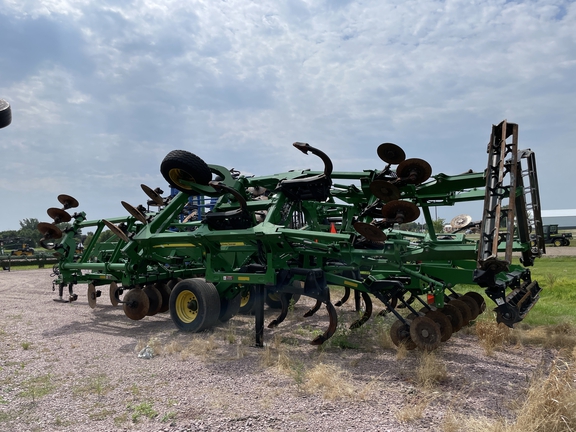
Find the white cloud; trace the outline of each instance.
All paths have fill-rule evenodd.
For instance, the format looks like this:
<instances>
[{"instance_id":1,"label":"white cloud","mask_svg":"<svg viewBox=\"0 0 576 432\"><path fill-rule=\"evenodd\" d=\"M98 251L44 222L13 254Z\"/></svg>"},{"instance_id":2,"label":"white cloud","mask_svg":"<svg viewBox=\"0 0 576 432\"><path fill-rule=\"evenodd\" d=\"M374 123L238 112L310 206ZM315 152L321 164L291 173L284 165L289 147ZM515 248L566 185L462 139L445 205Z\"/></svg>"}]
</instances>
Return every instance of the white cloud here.
<instances>
[{"instance_id":1,"label":"white cloud","mask_svg":"<svg viewBox=\"0 0 576 432\"><path fill-rule=\"evenodd\" d=\"M164 155L174 148L187 148L209 161L262 175L299 167L317 168L316 162L291 148L292 141L307 141L333 155L338 170L356 170L379 167L374 148L383 141L393 141L404 147L410 156L428 159L436 172L459 173L469 168L484 169L484 147L492 124L506 118L520 124L520 146L533 148L544 163L540 163L543 202L550 207L573 206L556 189L561 182L574 182L568 157L554 163L544 149L553 146L560 155L573 155L576 77L576 7L573 2L558 0L511 2L491 0L467 2L447 1L275 1L253 2L246 0L178 2L140 0L132 3L73 1L3 1L0 17L19 38L11 42L15 48L0 56L0 61L8 65L0 96L12 102L15 122L3 131L0 147L15 149L6 162L25 161L31 168L29 176L39 184L55 169L61 185L100 203L120 194L118 188L139 188L137 176L147 176L153 182L163 182L157 170ZM12 226L27 215L15 209L0 222ZM35 28L46 42L39 48L33 36ZM104 213L109 207L104 204L98 210Z\"/></svg>"}]
</instances>

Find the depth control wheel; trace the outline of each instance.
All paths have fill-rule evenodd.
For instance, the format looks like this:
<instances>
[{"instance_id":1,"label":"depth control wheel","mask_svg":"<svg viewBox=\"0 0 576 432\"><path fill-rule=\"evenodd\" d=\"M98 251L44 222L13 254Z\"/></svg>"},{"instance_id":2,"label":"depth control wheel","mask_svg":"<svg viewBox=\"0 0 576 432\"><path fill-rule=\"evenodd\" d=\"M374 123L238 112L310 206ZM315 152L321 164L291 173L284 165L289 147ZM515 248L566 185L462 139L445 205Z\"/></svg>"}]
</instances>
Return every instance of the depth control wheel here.
<instances>
[{"instance_id":1,"label":"depth control wheel","mask_svg":"<svg viewBox=\"0 0 576 432\"><path fill-rule=\"evenodd\" d=\"M231 299L221 298L221 307L219 317L220 322L224 323L228 321L233 317L239 313L241 303L242 299L242 295L238 293L238 295Z\"/></svg>"},{"instance_id":2,"label":"depth control wheel","mask_svg":"<svg viewBox=\"0 0 576 432\"><path fill-rule=\"evenodd\" d=\"M201 185L207 185L212 178L212 174L207 164L199 157L185 150L174 150L167 154L161 164L160 170L162 175L170 185L183 192L188 193L194 192L190 186L181 182L184 181L194 183Z\"/></svg>"},{"instance_id":3,"label":"depth control wheel","mask_svg":"<svg viewBox=\"0 0 576 432\"><path fill-rule=\"evenodd\" d=\"M254 289L251 285L246 291L241 294L241 297L239 313L245 315L250 315L253 313L253 309L255 301L255 294Z\"/></svg>"},{"instance_id":4,"label":"depth control wheel","mask_svg":"<svg viewBox=\"0 0 576 432\"><path fill-rule=\"evenodd\" d=\"M175 324L180 330L192 332L197 332L210 327L217 321L220 314L220 297L217 290L213 284L208 283L201 279L197 278L181 280L173 289L170 298L170 315Z\"/></svg>"}]
</instances>

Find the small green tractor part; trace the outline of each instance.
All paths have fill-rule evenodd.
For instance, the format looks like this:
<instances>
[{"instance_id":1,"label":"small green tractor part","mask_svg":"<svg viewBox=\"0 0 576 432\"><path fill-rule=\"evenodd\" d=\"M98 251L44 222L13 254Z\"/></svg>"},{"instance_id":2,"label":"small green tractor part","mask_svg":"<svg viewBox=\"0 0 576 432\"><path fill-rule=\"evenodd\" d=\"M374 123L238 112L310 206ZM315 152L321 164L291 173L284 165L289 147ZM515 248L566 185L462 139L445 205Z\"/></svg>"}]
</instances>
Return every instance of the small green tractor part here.
<instances>
[{"instance_id":1,"label":"small green tractor part","mask_svg":"<svg viewBox=\"0 0 576 432\"><path fill-rule=\"evenodd\" d=\"M336 172L328 155L306 143L293 143L296 150L319 157L325 165L322 171L299 170L259 177L248 177L219 165L207 165L200 157L181 149L168 153L160 165L161 175L180 193L164 198L161 190L142 185L149 207L122 202L127 215L103 220L88 220L84 212L66 213L79 204L74 198L61 194L62 209L48 211L55 223L39 223L43 245L58 239L53 248L59 259L52 286L60 288L57 301L68 302L77 299L73 286L87 284L89 305L94 307L104 288L108 290L112 305L122 305L126 316L137 321L160 312L169 312L176 327L184 331L200 332L243 312L254 313L256 346L263 346L265 302L281 311L268 327L279 326L286 317L289 305L305 295L317 302L304 316L310 316L324 306L330 319L327 329L310 343L321 344L333 335L337 326L337 308L353 296L357 311L363 302L363 313L350 327L357 328L369 320L374 310L374 298L384 306L380 314L393 314L396 318L390 333L393 343L431 351L477 317L487 307L483 296L473 292L457 293L457 284L478 284L495 304L497 320L511 327L523 319L539 298L540 285L531 279L529 267L545 252L534 152L518 149L518 126L505 121L492 127L486 171L432 175L432 167L423 159L409 158L399 146L388 142L377 147L377 154L385 167L357 172ZM470 201L484 201L482 222L473 222L467 217L455 217L452 233L435 234L431 209ZM94 231L94 240L107 228L115 235L105 242L91 241L78 255L73 235L85 227ZM400 230L399 226L416 220L423 215L428 233ZM333 302L330 286L344 287L344 297ZM54 224L68 217L74 222L63 233ZM469 239L464 232L477 225L481 239ZM519 253L521 264L512 264L512 252Z\"/></svg>"}]
</instances>

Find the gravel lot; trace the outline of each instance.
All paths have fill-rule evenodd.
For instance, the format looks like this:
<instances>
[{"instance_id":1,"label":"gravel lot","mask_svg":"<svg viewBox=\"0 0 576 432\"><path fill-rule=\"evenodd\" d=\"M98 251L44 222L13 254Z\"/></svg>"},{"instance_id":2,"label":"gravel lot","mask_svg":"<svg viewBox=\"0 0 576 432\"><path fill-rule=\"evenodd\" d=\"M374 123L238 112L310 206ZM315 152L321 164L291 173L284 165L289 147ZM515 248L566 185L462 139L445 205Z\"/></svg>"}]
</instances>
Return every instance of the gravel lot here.
<instances>
[{"instance_id":1,"label":"gravel lot","mask_svg":"<svg viewBox=\"0 0 576 432\"><path fill-rule=\"evenodd\" d=\"M279 329L265 329L266 349L253 348L253 318L240 316L210 332L197 335L177 332L168 314L161 314L135 322L126 318L121 308L112 306L104 292L95 309L88 308L85 285L77 287L78 301L68 305L54 302L49 269L0 272L0 348L0 430L5 431L219 431L387 431L444 430L446 412L474 416L511 417L510 402L517 399L536 369L549 363L557 353L539 348L517 347L487 356L473 331L460 331L436 351L436 362L448 372L443 381L427 389L418 383L417 370L422 361L419 352L411 351L400 359L396 349L367 346L360 349L343 349L335 343L320 349L307 343L319 329L323 330L327 323L324 312L313 318L300 318L309 306L300 302ZM157 354L150 360L138 358L138 351L147 344L151 345ZM348 324L353 320L352 304L346 304L342 315ZM325 376L325 383L312 386L313 371ZM269 310L265 319L268 323L277 314ZM387 320L379 326L389 326L391 320ZM362 338L362 330L352 337Z\"/></svg>"}]
</instances>

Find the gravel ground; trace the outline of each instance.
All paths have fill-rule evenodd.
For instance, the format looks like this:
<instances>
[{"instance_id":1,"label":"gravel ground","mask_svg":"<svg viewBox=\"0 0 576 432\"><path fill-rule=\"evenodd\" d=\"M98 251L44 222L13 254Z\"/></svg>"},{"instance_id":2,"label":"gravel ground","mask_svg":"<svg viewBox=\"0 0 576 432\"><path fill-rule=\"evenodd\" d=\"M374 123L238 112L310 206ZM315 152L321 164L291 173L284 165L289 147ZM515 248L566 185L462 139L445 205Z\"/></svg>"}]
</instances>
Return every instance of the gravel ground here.
<instances>
[{"instance_id":1,"label":"gravel ground","mask_svg":"<svg viewBox=\"0 0 576 432\"><path fill-rule=\"evenodd\" d=\"M325 313L305 320L301 316L309 307L301 302L278 329L265 329L266 349L253 348L253 318L241 316L209 332L197 335L177 332L168 314L160 314L135 322L126 318L121 308L111 306L104 292L95 309L88 308L85 286L78 286L79 300L69 305L52 301L56 296L51 287L50 269L0 272L0 348L0 430L5 431L246 431L442 431L447 411L472 416L511 417L510 403L518 398L536 369L551 362L556 352L533 347L516 347L487 356L472 331L460 331L436 351L437 364L447 369L446 379L429 389L417 383L417 369L422 360L419 352L409 351L403 359L396 349L367 346L360 349L343 349L334 343L321 349L307 344L314 334L327 325ZM151 345L157 354L150 360L138 358L138 351L147 344ZM312 370L324 375L325 384L312 387ZM352 305L347 304L344 319L353 314ZM276 313L267 311L266 322L270 321ZM363 338L360 331L352 337ZM377 325L390 325L391 320Z\"/></svg>"}]
</instances>

